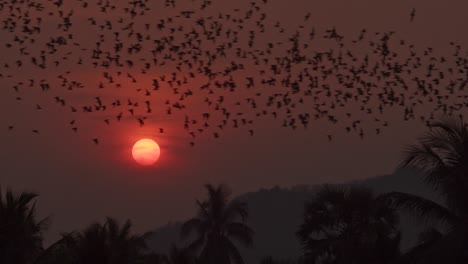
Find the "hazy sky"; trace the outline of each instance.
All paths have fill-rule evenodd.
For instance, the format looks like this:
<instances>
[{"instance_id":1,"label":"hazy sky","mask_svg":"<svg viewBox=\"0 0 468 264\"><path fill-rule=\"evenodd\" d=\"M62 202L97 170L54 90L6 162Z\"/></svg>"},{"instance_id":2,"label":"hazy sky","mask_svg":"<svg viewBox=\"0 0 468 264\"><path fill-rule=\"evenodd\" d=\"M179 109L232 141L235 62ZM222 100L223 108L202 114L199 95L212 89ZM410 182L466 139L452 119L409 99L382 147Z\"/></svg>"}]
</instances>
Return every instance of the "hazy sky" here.
<instances>
[{"instance_id":1,"label":"hazy sky","mask_svg":"<svg viewBox=\"0 0 468 264\"><path fill-rule=\"evenodd\" d=\"M371 133L362 140L355 134L346 134L342 127L338 128L325 121L311 122L307 131L300 127L294 131L281 126L281 122L266 118L254 120L254 137L249 136L246 129L225 128L218 139L208 136L198 137L194 148L189 146L190 138L182 128L184 113L165 115L164 94L154 96L154 112L140 129L136 121L126 117L118 125L113 118L109 126L102 121L109 113L71 113L69 107L60 107L54 101L55 95L65 98L72 104L82 105L92 103L95 96L102 96L109 105L114 98L146 100L134 90L143 84L124 83L122 90L108 88L97 92L96 85L102 78L103 69L95 70L87 64L79 66L64 60L60 66L41 69L26 65L18 69L13 63L22 57L4 46L16 35L4 29L0 31L0 64L11 63L10 69L0 69L3 75L12 74L12 78L0 77L0 98L2 126L0 130L1 155L0 184L3 188L7 186L17 191L30 190L40 193L38 207L41 216L52 215L53 223L48 233L50 238L56 238L59 232L82 228L94 220L101 220L106 216L133 219L137 231L143 232L173 220L185 219L195 211L194 198L204 195L202 185L206 183L226 183L238 194L264 187L349 181L393 172L403 148L424 131L425 127L418 121L403 122L401 116L390 110L380 117L391 124L377 136ZM267 28L271 28L278 20L287 33L267 32L259 42L274 42L286 39L295 32L307 13L311 14L305 25L321 32L334 26L347 40L357 38L361 29L366 28L369 33L395 31L396 38L412 43L419 52L432 46L437 53L449 56L453 51L450 41L460 44L465 57L468 38L466 33L468 2L463 0L441 1L376 1L370 0L348 1L291 1L269 0L262 12L266 13ZM74 3L73 26L74 41L91 48L98 39L99 32L89 31L88 17L106 20L117 20L121 13L112 11L104 15L91 4L87 9L79 8L80 1L69 1ZM73 77L86 85L85 90L69 91L54 87L48 92L41 92L39 88L21 87L19 94L11 88L19 81L26 83L28 78L43 79L53 78L68 69ZM138 166L131 158L131 147L135 141L144 137L154 138L161 147L161 158L156 165L149 167ZM224 1L214 1L214 5L196 16L217 16L218 12L230 13L234 8L246 9L250 1L237 1L224 7ZM161 18L177 13L172 8L155 7L143 17L137 18L155 24ZM56 28L58 20L52 18L43 20L42 32L38 39L59 35ZM178 1L179 10L197 9L200 1ZM160 72L149 72L147 81L170 72L174 70L162 67ZM80 53L75 47L70 57L88 59L91 55L90 51ZM70 120L76 120L79 132L74 134L69 125ZM409 23L412 7L416 9L415 22ZM230 99L243 100L242 93L233 93ZM35 52L42 48L38 45L28 45L28 50ZM195 101L189 111L203 111ZM95 146L91 141L98 136L102 144ZM328 142L326 134L333 134L333 142ZM9 9L5 8L0 12L2 19ZM361 120L371 119L356 112ZM326 44L318 44L319 49L327 49ZM41 131L39 135L32 133L33 128ZM36 104L40 104L43 110L36 110ZM14 129L9 132L8 125L14 125ZM64 6L62 10L70 10L71 6ZM164 128L165 132L159 134L159 128ZM22 101L15 100L21 95ZM363 53L367 51L354 49Z\"/></svg>"}]
</instances>

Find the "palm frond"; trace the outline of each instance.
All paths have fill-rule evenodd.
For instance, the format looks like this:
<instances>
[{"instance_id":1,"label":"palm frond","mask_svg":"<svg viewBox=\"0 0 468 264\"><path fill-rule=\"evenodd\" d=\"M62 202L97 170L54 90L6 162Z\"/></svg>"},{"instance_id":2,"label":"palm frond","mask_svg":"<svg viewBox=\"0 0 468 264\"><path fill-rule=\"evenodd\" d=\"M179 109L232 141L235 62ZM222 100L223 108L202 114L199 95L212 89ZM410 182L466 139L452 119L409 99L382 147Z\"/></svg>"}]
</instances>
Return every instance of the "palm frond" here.
<instances>
[{"instance_id":1,"label":"palm frond","mask_svg":"<svg viewBox=\"0 0 468 264\"><path fill-rule=\"evenodd\" d=\"M418 241L421 244L425 244L434 242L441 238L443 235L440 231L433 227L431 227L429 228L424 230L419 234Z\"/></svg>"},{"instance_id":2,"label":"palm frond","mask_svg":"<svg viewBox=\"0 0 468 264\"><path fill-rule=\"evenodd\" d=\"M194 252L194 253L199 251L204 245L206 241L205 237L203 236L197 238L193 241L187 246L187 250L191 251L189 252Z\"/></svg>"},{"instance_id":3,"label":"palm frond","mask_svg":"<svg viewBox=\"0 0 468 264\"><path fill-rule=\"evenodd\" d=\"M463 264L467 263L468 259L468 255L466 253L466 246L468 243L468 234L466 229L454 230L446 234L442 235L435 230L429 231L431 234L431 240L429 240L412 248L409 252L405 254L404 259L407 261L403 263L420 264L436 264L440 263Z\"/></svg>"},{"instance_id":4,"label":"palm frond","mask_svg":"<svg viewBox=\"0 0 468 264\"><path fill-rule=\"evenodd\" d=\"M239 222L231 222L226 225L226 236L231 237L246 246L251 246L253 243L253 237L254 233L253 229L246 225L246 224Z\"/></svg>"},{"instance_id":5,"label":"palm frond","mask_svg":"<svg viewBox=\"0 0 468 264\"><path fill-rule=\"evenodd\" d=\"M399 192L391 192L385 195L392 200L392 206L402 209L406 210L416 216L420 220L424 223L429 225L436 224L445 224L452 225L459 220L454 215L450 210L443 206L431 200L420 197L415 195Z\"/></svg>"},{"instance_id":6,"label":"palm frond","mask_svg":"<svg viewBox=\"0 0 468 264\"><path fill-rule=\"evenodd\" d=\"M246 220L248 216L248 211L247 204L244 202L236 200L234 200L229 203L224 210L223 217L223 221L225 222L232 221L236 220L237 217L240 217L242 221Z\"/></svg>"},{"instance_id":7,"label":"palm frond","mask_svg":"<svg viewBox=\"0 0 468 264\"><path fill-rule=\"evenodd\" d=\"M228 251L230 256L234 262L236 264L244 264L244 261L239 251L235 245L228 239L224 239L223 242L225 243L223 243Z\"/></svg>"}]
</instances>

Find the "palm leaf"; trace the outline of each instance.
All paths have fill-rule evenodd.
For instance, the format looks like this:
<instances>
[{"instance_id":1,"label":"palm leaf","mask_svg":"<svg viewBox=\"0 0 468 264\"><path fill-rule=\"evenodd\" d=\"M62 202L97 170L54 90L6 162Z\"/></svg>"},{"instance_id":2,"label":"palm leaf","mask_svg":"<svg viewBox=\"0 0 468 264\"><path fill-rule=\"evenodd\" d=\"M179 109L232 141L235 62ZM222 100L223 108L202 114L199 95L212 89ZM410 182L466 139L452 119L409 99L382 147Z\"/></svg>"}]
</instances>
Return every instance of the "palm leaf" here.
<instances>
[{"instance_id":1,"label":"palm leaf","mask_svg":"<svg viewBox=\"0 0 468 264\"><path fill-rule=\"evenodd\" d=\"M239 251L235 245L228 239L224 239L223 242L225 243L223 243L230 254L229 254L235 264L244 264L244 261Z\"/></svg>"},{"instance_id":2,"label":"palm leaf","mask_svg":"<svg viewBox=\"0 0 468 264\"><path fill-rule=\"evenodd\" d=\"M254 231L250 227L243 223L239 222L232 222L227 224L226 229L226 235L235 239L240 242L245 246L250 246L254 243L252 238L254 234Z\"/></svg>"},{"instance_id":3,"label":"palm leaf","mask_svg":"<svg viewBox=\"0 0 468 264\"><path fill-rule=\"evenodd\" d=\"M391 192L385 195L392 200L392 206L403 209L408 211L414 215L420 220L426 224L432 224L453 225L457 220L453 213L448 209L431 200L420 197L415 195L399 192Z\"/></svg>"}]
</instances>

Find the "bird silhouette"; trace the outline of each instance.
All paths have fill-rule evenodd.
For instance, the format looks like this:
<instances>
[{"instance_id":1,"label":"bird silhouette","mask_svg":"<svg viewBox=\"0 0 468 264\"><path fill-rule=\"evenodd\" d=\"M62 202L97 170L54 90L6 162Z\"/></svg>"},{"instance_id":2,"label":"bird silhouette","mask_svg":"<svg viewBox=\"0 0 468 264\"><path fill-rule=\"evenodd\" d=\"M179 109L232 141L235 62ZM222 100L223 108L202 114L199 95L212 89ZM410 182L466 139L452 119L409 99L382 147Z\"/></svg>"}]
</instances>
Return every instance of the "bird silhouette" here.
<instances>
[{"instance_id":1,"label":"bird silhouette","mask_svg":"<svg viewBox=\"0 0 468 264\"><path fill-rule=\"evenodd\" d=\"M416 9L414 8L412 8L410 15L410 22L413 22L415 18L416 13Z\"/></svg>"}]
</instances>

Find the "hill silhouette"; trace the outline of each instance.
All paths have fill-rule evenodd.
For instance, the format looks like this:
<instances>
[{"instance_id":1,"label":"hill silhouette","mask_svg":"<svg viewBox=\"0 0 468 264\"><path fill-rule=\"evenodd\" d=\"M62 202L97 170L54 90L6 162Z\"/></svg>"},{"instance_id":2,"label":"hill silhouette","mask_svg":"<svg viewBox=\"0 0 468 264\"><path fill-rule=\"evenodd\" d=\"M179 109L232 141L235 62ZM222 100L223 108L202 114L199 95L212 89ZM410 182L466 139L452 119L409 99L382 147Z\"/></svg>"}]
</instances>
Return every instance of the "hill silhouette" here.
<instances>
[{"instance_id":1,"label":"hill silhouette","mask_svg":"<svg viewBox=\"0 0 468 264\"><path fill-rule=\"evenodd\" d=\"M262 258L269 256L278 259L291 259L301 255L301 247L295 235L297 228L301 222L304 203L315 191L318 185L301 185L288 188L284 188L276 186L268 189L264 188L257 191L241 195L236 198L247 202L249 209L249 225L255 230L254 247L240 250L247 263L259 263ZM379 176L359 181L344 183L339 185L363 184L372 188L378 193L397 191L410 193L434 200L438 200L436 196L422 181L421 175L407 170L400 170L389 175ZM168 251L171 243L182 246L185 241L181 241L179 234L181 222L173 222L154 230L153 234L147 240L150 249L156 252L164 253ZM416 243L417 235L422 228L415 220L403 213L401 221L403 234L401 246L403 251Z\"/></svg>"}]
</instances>

